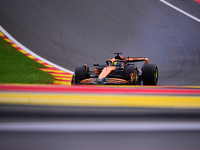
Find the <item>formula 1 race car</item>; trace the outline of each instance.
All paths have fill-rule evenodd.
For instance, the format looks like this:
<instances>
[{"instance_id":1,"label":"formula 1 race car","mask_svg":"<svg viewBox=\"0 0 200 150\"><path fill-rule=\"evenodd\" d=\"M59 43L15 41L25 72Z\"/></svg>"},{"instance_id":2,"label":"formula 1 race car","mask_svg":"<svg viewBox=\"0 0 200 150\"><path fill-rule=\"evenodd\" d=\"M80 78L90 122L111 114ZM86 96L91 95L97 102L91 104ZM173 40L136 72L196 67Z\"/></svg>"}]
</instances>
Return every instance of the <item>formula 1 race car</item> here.
<instances>
[{"instance_id":1,"label":"formula 1 race car","mask_svg":"<svg viewBox=\"0 0 200 150\"><path fill-rule=\"evenodd\" d=\"M142 80L144 85L157 85L158 77L158 68L156 64L149 64L149 62L148 58L142 57L123 57L119 54L123 54L121 53L113 53L117 55L115 58L107 60L105 65L93 64L96 68L95 67L94 71L90 71L88 66L84 64L85 65L76 68L73 76L71 82L72 85L77 84L98 84L102 85L109 84L115 84L119 85L122 84L141 85ZM139 61L143 61L145 62L141 69L138 69L134 62L141 62Z\"/></svg>"}]
</instances>

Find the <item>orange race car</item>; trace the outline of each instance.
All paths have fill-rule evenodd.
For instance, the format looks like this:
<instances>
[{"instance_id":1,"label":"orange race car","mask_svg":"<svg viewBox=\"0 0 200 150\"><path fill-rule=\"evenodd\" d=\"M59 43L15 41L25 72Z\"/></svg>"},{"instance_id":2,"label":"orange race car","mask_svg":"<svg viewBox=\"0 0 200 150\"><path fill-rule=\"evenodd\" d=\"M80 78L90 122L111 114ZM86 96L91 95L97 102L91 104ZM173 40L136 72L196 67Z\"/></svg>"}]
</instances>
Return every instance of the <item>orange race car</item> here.
<instances>
[{"instance_id":1,"label":"orange race car","mask_svg":"<svg viewBox=\"0 0 200 150\"><path fill-rule=\"evenodd\" d=\"M119 54L123 54L121 53L113 53L118 55L115 58L107 60L105 65L94 64L92 65L97 67L92 71L90 71L88 66L84 64L83 66L78 67L75 69L75 73L72 78L71 83L74 84L99 84L103 85L108 84L118 84L116 85L122 84L141 85L142 80L144 85L157 85L158 77L158 68L156 64L149 64L149 62L148 58L142 57L123 57ZM145 62L141 69L138 69L134 62L141 62L139 61L143 61Z\"/></svg>"}]
</instances>

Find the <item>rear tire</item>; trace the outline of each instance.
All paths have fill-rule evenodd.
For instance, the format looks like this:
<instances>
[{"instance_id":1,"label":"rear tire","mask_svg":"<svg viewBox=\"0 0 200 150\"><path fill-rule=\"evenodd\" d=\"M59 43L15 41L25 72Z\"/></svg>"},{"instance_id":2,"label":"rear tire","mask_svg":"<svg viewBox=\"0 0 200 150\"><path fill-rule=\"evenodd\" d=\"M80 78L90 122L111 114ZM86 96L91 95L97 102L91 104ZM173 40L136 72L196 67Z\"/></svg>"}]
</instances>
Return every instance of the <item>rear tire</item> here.
<instances>
[{"instance_id":1,"label":"rear tire","mask_svg":"<svg viewBox=\"0 0 200 150\"><path fill-rule=\"evenodd\" d=\"M79 82L85 79L88 78L89 78L89 73L88 75L89 68L88 68L84 65L85 66L80 66L75 69L75 84L81 83Z\"/></svg>"},{"instance_id":2,"label":"rear tire","mask_svg":"<svg viewBox=\"0 0 200 150\"><path fill-rule=\"evenodd\" d=\"M143 83L145 85L157 85L158 77L158 68L156 64L144 64L142 69L142 73Z\"/></svg>"},{"instance_id":3,"label":"rear tire","mask_svg":"<svg viewBox=\"0 0 200 150\"><path fill-rule=\"evenodd\" d=\"M134 65L127 65L126 67L125 65L124 72L124 79L126 80L131 84L132 84L136 85L138 82L138 78L137 67Z\"/></svg>"}]
</instances>

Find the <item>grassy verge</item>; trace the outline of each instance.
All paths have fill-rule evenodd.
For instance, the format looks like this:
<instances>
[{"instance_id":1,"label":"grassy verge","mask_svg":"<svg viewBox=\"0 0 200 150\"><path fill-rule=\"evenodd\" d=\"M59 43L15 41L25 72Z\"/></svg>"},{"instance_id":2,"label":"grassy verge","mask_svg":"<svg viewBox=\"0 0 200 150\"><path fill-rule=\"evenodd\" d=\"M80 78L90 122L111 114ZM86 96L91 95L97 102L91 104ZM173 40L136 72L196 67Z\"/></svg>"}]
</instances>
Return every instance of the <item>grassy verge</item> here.
<instances>
[{"instance_id":1,"label":"grassy verge","mask_svg":"<svg viewBox=\"0 0 200 150\"><path fill-rule=\"evenodd\" d=\"M44 68L46 67L33 60L29 58L25 55L18 51L7 42L3 39L0 36L0 83L18 83L37 84L48 84L53 82L54 81L54 77L51 75L45 72L38 69L39 68Z\"/></svg>"}]
</instances>

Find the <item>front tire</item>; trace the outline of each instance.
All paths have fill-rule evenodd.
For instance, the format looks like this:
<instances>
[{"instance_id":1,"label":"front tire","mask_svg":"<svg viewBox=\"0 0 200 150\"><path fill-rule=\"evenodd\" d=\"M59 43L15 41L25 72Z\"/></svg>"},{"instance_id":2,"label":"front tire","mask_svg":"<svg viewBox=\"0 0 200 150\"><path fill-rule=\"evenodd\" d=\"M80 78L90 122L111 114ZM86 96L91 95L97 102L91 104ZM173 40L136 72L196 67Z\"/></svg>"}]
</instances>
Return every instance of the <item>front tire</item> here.
<instances>
[{"instance_id":1,"label":"front tire","mask_svg":"<svg viewBox=\"0 0 200 150\"><path fill-rule=\"evenodd\" d=\"M75 69L75 76L74 78L75 84L81 83L79 82L89 77L88 70L89 72L89 68L88 67L84 65L85 66L80 66Z\"/></svg>"},{"instance_id":2,"label":"front tire","mask_svg":"<svg viewBox=\"0 0 200 150\"><path fill-rule=\"evenodd\" d=\"M143 83L145 85L157 85L158 79L158 68L156 64L144 64L142 69L142 73Z\"/></svg>"},{"instance_id":3,"label":"front tire","mask_svg":"<svg viewBox=\"0 0 200 150\"><path fill-rule=\"evenodd\" d=\"M137 67L134 65L127 65L126 67L125 65L124 72L124 79L128 81L131 85L132 84L136 85L138 82L138 74Z\"/></svg>"}]
</instances>

